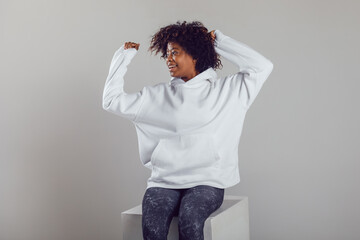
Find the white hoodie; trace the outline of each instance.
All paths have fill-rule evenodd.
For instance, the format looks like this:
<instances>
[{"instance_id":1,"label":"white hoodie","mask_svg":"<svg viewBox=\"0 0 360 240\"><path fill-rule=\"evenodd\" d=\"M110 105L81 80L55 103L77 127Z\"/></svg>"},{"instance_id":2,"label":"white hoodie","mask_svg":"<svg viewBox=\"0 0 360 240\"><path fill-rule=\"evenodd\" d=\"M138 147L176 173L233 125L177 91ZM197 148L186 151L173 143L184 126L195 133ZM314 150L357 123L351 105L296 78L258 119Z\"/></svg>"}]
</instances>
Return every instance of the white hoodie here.
<instances>
[{"instance_id":1,"label":"white hoodie","mask_svg":"<svg viewBox=\"0 0 360 240\"><path fill-rule=\"evenodd\" d=\"M172 77L169 83L159 83L153 86L146 86L140 91L136 93L124 93L124 77L128 65L137 52L135 48L124 49L124 44L116 51L113 57L103 93L103 108L110 112L128 119L134 123L138 138L140 160L144 166L152 170L151 175L147 182L147 187L182 188L188 188L199 185L208 185L220 188L228 188L240 182L240 178L238 166L238 147L246 113L273 68L272 62L248 46L225 35L218 30L214 31L216 38L214 44L216 52L221 56L235 64L238 68L238 72L221 78L217 76L213 68L209 68L185 83L181 78Z\"/></svg>"}]
</instances>

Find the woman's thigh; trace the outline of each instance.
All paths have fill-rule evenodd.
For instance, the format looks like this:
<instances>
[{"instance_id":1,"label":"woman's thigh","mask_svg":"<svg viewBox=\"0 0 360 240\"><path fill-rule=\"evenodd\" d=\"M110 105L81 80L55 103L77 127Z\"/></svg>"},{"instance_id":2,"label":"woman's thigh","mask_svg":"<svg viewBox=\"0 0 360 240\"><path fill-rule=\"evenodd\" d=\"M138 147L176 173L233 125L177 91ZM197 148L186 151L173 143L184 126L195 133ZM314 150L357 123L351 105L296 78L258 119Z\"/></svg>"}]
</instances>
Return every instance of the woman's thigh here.
<instances>
[{"instance_id":1,"label":"woman's thigh","mask_svg":"<svg viewBox=\"0 0 360 240\"><path fill-rule=\"evenodd\" d=\"M195 187L186 189L183 193L179 209L179 229L180 239L203 239L203 230L204 224L207 218L215 211L220 207L223 202L224 196L224 189L204 185L200 185Z\"/></svg>"},{"instance_id":2,"label":"woman's thigh","mask_svg":"<svg viewBox=\"0 0 360 240\"><path fill-rule=\"evenodd\" d=\"M171 189L156 187L151 187L146 190L143 198L142 205L142 221L143 233L144 239L166 239L170 224L173 217L177 212L180 204L181 195L181 191L177 189Z\"/></svg>"}]
</instances>

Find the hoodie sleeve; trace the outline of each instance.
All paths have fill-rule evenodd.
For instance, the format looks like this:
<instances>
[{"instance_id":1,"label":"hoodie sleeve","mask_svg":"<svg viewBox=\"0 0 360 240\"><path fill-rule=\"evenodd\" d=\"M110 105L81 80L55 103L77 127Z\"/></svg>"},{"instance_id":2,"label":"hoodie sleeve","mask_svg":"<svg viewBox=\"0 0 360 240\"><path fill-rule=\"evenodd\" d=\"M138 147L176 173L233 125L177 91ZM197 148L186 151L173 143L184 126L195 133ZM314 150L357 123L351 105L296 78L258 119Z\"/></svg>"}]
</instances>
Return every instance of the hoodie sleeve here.
<instances>
[{"instance_id":1,"label":"hoodie sleeve","mask_svg":"<svg viewBox=\"0 0 360 240\"><path fill-rule=\"evenodd\" d=\"M216 37L214 43L215 51L221 56L233 63L238 67L238 72L225 78L231 82L230 84L231 88L238 92L238 96L246 108L249 108L258 94L262 86L272 71L273 65L271 61L270 61L259 53L248 46L223 34L219 29L214 31Z\"/></svg>"},{"instance_id":2,"label":"hoodie sleeve","mask_svg":"<svg viewBox=\"0 0 360 240\"><path fill-rule=\"evenodd\" d=\"M115 114L126 118L132 121L136 121L140 109L144 101L144 98L146 94L146 86L140 91L136 93L128 93L124 92L124 76L127 71L127 67L130 62L137 52L135 48L124 49L124 43L115 53L112 59L108 75L106 80L105 85L103 92L103 101L102 105L104 110L108 111Z\"/></svg>"}]
</instances>

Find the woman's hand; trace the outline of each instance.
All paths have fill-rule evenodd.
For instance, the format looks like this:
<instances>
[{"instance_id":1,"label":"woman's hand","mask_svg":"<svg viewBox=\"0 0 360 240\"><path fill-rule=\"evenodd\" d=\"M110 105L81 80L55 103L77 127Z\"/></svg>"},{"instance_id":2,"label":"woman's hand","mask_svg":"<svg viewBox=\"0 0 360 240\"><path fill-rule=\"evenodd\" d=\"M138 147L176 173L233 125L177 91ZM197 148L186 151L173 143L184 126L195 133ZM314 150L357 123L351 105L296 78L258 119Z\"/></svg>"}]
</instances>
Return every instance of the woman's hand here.
<instances>
[{"instance_id":1,"label":"woman's hand","mask_svg":"<svg viewBox=\"0 0 360 240\"><path fill-rule=\"evenodd\" d=\"M139 43L129 42L125 42L124 50L125 49L132 48L136 48L134 49L138 50L140 45Z\"/></svg>"},{"instance_id":2,"label":"woman's hand","mask_svg":"<svg viewBox=\"0 0 360 240\"><path fill-rule=\"evenodd\" d=\"M209 33L212 39L213 44L216 38L216 36L214 32L216 31L214 30L213 30L210 32Z\"/></svg>"}]
</instances>

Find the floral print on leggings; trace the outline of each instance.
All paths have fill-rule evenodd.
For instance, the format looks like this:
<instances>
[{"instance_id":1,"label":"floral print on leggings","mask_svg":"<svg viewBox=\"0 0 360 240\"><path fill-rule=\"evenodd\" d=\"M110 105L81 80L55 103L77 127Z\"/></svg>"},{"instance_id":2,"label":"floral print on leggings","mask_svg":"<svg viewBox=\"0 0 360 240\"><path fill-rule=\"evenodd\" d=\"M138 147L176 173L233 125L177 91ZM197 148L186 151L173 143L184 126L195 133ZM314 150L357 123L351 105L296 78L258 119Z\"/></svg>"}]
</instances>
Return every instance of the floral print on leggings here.
<instances>
[{"instance_id":1,"label":"floral print on leggings","mask_svg":"<svg viewBox=\"0 0 360 240\"><path fill-rule=\"evenodd\" d=\"M172 218L178 215L178 220L179 240L200 240L204 239L203 229L206 219L215 211L220 207L223 202L224 196L224 189L205 185L199 185L191 188L181 189L173 189L157 187L151 187L147 189L144 195L142 203L142 224L143 238L146 240L166 240Z\"/></svg>"}]
</instances>

